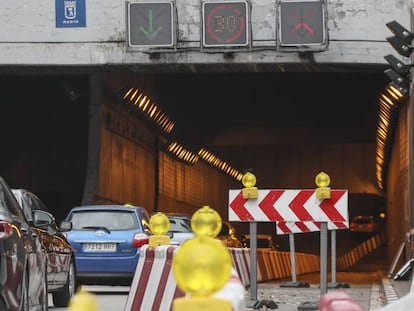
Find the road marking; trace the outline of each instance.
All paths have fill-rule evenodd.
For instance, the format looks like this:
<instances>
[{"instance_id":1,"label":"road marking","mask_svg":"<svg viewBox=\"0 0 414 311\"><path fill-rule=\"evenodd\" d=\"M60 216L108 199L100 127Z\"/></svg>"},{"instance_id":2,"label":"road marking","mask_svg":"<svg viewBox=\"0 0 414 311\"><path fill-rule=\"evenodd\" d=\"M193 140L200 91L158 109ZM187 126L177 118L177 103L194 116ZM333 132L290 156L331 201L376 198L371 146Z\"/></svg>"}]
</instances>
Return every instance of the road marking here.
<instances>
[{"instance_id":1,"label":"road marking","mask_svg":"<svg viewBox=\"0 0 414 311\"><path fill-rule=\"evenodd\" d=\"M389 304L398 301L400 297L399 296L395 290L394 286L392 284L389 279L383 278L382 281L382 283L385 295L386 303L387 304Z\"/></svg>"}]
</instances>

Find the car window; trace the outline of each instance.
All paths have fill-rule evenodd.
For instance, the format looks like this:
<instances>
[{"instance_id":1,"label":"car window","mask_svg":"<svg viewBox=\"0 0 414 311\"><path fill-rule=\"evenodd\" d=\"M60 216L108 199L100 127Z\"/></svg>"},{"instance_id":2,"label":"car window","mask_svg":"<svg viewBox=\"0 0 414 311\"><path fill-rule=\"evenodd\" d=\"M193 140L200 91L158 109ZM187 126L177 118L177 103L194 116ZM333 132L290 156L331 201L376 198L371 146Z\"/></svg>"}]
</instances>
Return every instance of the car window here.
<instances>
[{"instance_id":1,"label":"car window","mask_svg":"<svg viewBox=\"0 0 414 311\"><path fill-rule=\"evenodd\" d=\"M168 220L170 220L170 227L169 231L174 232L192 232L189 220L182 218L178 218L172 217Z\"/></svg>"},{"instance_id":2,"label":"car window","mask_svg":"<svg viewBox=\"0 0 414 311\"><path fill-rule=\"evenodd\" d=\"M87 211L85 212L76 212L72 214L71 223L72 221L72 229L77 230L87 229L87 227L103 227L109 230L130 230L137 229L138 225L136 217L133 212L113 211Z\"/></svg>"},{"instance_id":3,"label":"car window","mask_svg":"<svg viewBox=\"0 0 414 311\"><path fill-rule=\"evenodd\" d=\"M31 212L34 207L35 203L34 202L29 194L25 192L21 192L21 203L23 211L27 220L32 221L32 217Z\"/></svg>"},{"instance_id":4,"label":"car window","mask_svg":"<svg viewBox=\"0 0 414 311\"><path fill-rule=\"evenodd\" d=\"M143 231L149 233L147 234L151 234L151 231L149 227L149 223L150 217L146 209L141 209L139 213L140 213L141 225L143 229Z\"/></svg>"},{"instance_id":5,"label":"car window","mask_svg":"<svg viewBox=\"0 0 414 311\"><path fill-rule=\"evenodd\" d=\"M32 193L31 195L32 197L33 203L34 201L33 209L41 210L44 211L49 212L48 208L46 206L36 195Z\"/></svg>"},{"instance_id":6,"label":"car window","mask_svg":"<svg viewBox=\"0 0 414 311\"><path fill-rule=\"evenodd\" d=\"M0 186L0 207L3 209L7 210L17 217L22 220L25 220L25 217L12 193L7 191L3 184L1 188Z\"/></svg>"}]
</instances>

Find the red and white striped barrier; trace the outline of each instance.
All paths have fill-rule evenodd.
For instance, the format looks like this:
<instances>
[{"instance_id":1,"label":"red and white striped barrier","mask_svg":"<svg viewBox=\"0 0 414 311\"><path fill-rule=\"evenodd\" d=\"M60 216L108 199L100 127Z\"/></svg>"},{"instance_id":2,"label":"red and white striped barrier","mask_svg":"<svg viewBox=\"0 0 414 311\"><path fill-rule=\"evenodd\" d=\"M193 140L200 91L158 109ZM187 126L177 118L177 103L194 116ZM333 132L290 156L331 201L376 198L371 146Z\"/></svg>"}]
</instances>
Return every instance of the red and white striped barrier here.
<instances>
[{"instance_id":1,"label":"red and white striped barrier","mask_svg":"<svg viewBox=\"0 0 414 311\"><path fill-rule=\"evenodd\" d=\"M233 267L231 274L231 276L228 282L220 291L216 292L213 296L215 298L227 299L231 302L233 311L245 311L245 304L246 306L245 297L245 289L242 283L236 270Z\"/></svg>"},{"instance_id":2,"label":"red and white striped barrier","mask_svg":"<svg viewBox=\"0 0 414 311\"><path fill-rule=\"evenodd\" d=\"M290 254L289 252L284 252L261 249L257 249L257 267L256 271L257 273L256 278L258 282L285 278L292 275L291 267ZM245 287L249 286L251 281L250 273L251 269L250 262L250 248L229 248L232 257L233 265ZM310 254L295 253L297 265L297 274L302 274L316 272L320 270L320 263L319 256Z\"/></svg>"},{"instance_id":3,"label":"red and white striped barrier","mask_svg":"<svg viewBox=\"0 0 414 311\"><path fill-rule=\"evenodd\" d=\"M250 249L244 248L229 248L231 255L233 266L237 272L241 280L242 284L246 287L250 284Z\"/></svg>"},{"instance_id":4,"label":"red and white striped barrier","mask_svg":"<svg viewBox=\"0 0 414 311\"><path fill-rule=\"evenodd\" d=\"M124 311L171 311L174 299L186 296L177 286L175 279L172 272L172 263L173 257L179 246L168 245L164 246L150 247L147 244L140 249L140 255L127 300ZM245 289L237 271L233 268L229 281L222 289L213 295L213 297L227 299L231 302L233 311L245 311Z\"/></svg>"},{"instance_id":5,"label":"red and white striped barrier","mask_svg":"<svg viewBox=\"0 0 414 311\"><path fill-rule=\"evenodd\" d=\"M134 275L130 290L124 311L164 311L170 311L174 298L183 297L184 293L176 286L176 282L171 270L173 255L179 247L171 245L158 246L154 248L144 245L140 251L140 257Z\"/></svg>"}]
</instances>

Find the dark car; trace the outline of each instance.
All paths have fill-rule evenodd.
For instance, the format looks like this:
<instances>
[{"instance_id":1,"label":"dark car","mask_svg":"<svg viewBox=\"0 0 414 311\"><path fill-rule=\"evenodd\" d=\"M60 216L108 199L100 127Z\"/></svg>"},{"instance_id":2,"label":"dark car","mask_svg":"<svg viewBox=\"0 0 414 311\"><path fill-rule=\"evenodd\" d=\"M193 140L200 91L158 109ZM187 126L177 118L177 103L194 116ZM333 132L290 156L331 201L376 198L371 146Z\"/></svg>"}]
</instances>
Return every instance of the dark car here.
<instances>
[{"instance_id":1,"label":"dark car","mask_svg":"<svg viewBox=\"0 0 414 311\"><path fill-rule=\"evenodd\" d=\"M367 215L358 215L360 216L355 216L351 221L349 226L349 230L352 232L367 233L378 233L380 230L381 226L380 221L373 216Z\"/></svg>"},{"instance_id":2,"label":"dark car","mask_svg":"<svg viewBox=\"0 0 414 311\"><path fill-rule=\"evenodd\" d=\"M16 311L25 310L39 310L43 311L48 310L48 301L46 264L46 252L41 242L37 231L33 229L25 217L9 186L4 179L0 176L0 310Z\"/></svg>"},{"instance_id":3,"label":"dark car","mask_svg":"<svg viewBox=\"0 0 414 311\"><path fill-rule=\"evenodd\" d=\"M128 205L90 205L75 207L71 209L60 227L67 227L72 229L65 233L68 240L75 250L77 278L79 284L106 284L115 285L130 284L134 274L139 257L140 247L148 243L150 234L149 225L149 215L146 208Z\"/></svg>"},{"instance_id":4,"label":"dark car","mask_svg":"<svg viewBox=\"0 0 414 311\"><path fill-rule=\"evenodd\" d=\"M275 243L272 235L268 234L257 234L256 237L256 244L258 249L263 249L274 250L278 249ZM250 234L245 234L242 239L243 247L250 248L250 243L251 237L250 239Z\"/></svg>"},{"instance_id":5,"label":"dark car","mask_svg":"<svg viewBox=\"0 0 414 311\"><path fill-rule=\"evenodd\" d=\"M349 224L350 237L353 239L364 238L368 236L376 234L381 231L382 224L379 218L369 215L360 215L353 217Z\"/></svg>"},{"instance_id":6,"label":"dark car","mask_svg":"<svg viewBox=\"0 0 414 311\"><path fill-rule=\"evenodd\" d=\"M76 275L74 252L72 247L64 235L57 226L55 219L46 206L37 195L25 189L11 189L21 207L25 216L29 223L34 227L33 230L39 235L43 247L47 252L47 280L48 292L52 294L53 300L54 307L66 307L76 290L75 285Z\"/></svg>"},{"instance_id":7,"label":"dark car","mask_svg":"<svg viewBox=\"0 0 414 311\"><path fill-rule=\"evenodd\" d=\"M238 237L237 237L235 228L233 226L230 222L226 221L222 221L222 223L221 230L217 236L217 240L218 238L225 246L235 248L240 248L243 246L242 243Z\"/></svg>"}]
</instances>

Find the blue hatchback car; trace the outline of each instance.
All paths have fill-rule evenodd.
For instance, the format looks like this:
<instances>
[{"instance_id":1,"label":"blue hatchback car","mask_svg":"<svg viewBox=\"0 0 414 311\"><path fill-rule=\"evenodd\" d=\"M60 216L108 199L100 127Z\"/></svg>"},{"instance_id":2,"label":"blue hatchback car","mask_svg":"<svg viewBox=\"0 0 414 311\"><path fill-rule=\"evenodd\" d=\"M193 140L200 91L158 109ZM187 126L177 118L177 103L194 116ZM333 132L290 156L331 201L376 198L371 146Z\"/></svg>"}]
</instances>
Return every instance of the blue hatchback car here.
<instances>
[{"instance_id":1,"label":"blue hatchback car","mask_svg":"<svg viewBox=\"0 0 414 311\"><path fill-rule=\"evenodd\" d=\"M128 205L90 205L72 208L65 219L61 224L61 228L71 229L65 233L67 239L74 249L76 264L76 275L78 284L98 284L121 285L130 285L134 274L139 256L140 247L147 243L150 234L149 225L149 215L146 208Z\"/></svg>"}]
</instances>

